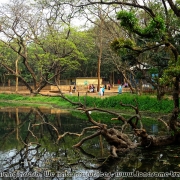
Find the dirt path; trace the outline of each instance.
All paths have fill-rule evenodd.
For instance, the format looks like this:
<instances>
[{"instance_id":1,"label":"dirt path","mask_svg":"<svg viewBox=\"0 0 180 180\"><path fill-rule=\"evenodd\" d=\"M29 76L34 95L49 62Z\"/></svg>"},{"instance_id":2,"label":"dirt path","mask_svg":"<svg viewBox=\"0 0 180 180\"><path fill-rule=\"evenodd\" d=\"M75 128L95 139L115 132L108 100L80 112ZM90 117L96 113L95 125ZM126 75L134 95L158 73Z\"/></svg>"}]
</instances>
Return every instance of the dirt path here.
<instances>
[{"instance_id":1,"label":"dirt path","mask_svg":"<svg viewBox=\"0 0 180 180\"><path fill-rule=\"evenodd\" d=\"M105 98L106 97L115 96L119 94L117 92L109 91L105 92L104 96L100 96L98 92L94 93L88 93L83 91L72 93L67 92L69 91L65 91L62 93L74 96L85 96L85 95L93 97ZM0 93L11 94L16 94L27 95L31 95L29 91L18 91L17 93L13 91L0 91ZM45 95L54 95L59 94L59 93L47 91L41 91L40 93L44 94Z\"/></svg>"}]
</instances>

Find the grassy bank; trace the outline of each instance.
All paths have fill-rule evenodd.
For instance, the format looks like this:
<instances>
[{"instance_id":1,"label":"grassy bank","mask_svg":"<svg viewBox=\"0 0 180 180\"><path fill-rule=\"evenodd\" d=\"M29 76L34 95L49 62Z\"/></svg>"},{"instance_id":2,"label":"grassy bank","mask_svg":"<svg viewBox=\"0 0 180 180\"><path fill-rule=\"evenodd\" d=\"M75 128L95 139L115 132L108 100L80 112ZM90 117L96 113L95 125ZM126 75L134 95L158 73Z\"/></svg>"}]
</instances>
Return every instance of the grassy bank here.
<instances>
[{"instance_id":1,"label":"grassy bank","mask_svg":"<svg viewBox=\"0 0 180 180\"><path fill-rule=\"evenodd\" d=\"M31 106L35 107L42 106L47 106L52 107L52 106L66 107L64 108L71 106L68 102L59 97L42 96L40 95L33 96L29 95L11 94L8 94L2 93L0 95L0 106Z\"/></svg>"},{"instance_id":2,"label":"grassy bank","mask_svg":"<svg viewBox=\"0 0 180 180\"><path fill-rule=\"evenodd\" d=\"M161 101L157 101L156 97L145 95L139 96L131 94L124 94L120 95L104 98L96 97L89 96L85 97L80 97L80 101L84 103L89 107L93 107L95 106L100 108L104 108L115 111L119 112L123 117L128 118L134 115L135 111L127 107L121 107L120 102L127 104L136 105L135 99L136 99L140 110L141 111L142 119L141 118L142 123L148 127L150 127L154 124L160 124L157 120L159 116L168 114L168 113L172 112L173 106L173 100L165 99ZM41 107L43 106L48 107L52 107L68 109L72 109L74 107L70 103L66 101L59 97L41 96L42 95L31 96L25 95L25 96L17 94L0 94L0 107L10 107L14 106L18 107L22 106L37 107ZM95 112L91 113L93 119L99 122L101 120L102 123L109 123L110 119L114 117L113 115ZM88 120L85 114L78 111L72 111L72 115L77 118L84 120ZM66 96L71 100L77 102L79 97L72 95L74 96ZM110 122L118 125L122 122L116 121ZM167 128L164 125L163 128ZM161 125L162 127L162 122Z\"/></svg>"},{"instance_id":3,"label":"grassy bank","mask_svg":"<svg viewBox=\"0 0 180 180\"><path fill-rule=\"evenodd\" d=\"M167 113L172 112L173 106L173 101L168 99L169 98L161 100L163 101L159 101L154 97L149 95L145 95L139 96L131 94L120 94L122 95L112 96L107 98L93 97L87 96L86 98L82 96L79 100L85 104L89 107L93 107L95 106L101 108L125 109L129 110L129 108L120 106L120 102L127 104L136 105L135 99L136 99L140 110L143 111L156 112ZM61 107L68 108L72 107L70 103L66 101L59 97L41 96L42 95L30 96L27 95L25 96L17 94L6 94L2 93L4 94L0 94L0 106L18 106L22 105L31 106L37 106L42 105L46 106ZM66 96L73 101L78 101L78 97L76 96Z\"/></svg>"}]
</instances>

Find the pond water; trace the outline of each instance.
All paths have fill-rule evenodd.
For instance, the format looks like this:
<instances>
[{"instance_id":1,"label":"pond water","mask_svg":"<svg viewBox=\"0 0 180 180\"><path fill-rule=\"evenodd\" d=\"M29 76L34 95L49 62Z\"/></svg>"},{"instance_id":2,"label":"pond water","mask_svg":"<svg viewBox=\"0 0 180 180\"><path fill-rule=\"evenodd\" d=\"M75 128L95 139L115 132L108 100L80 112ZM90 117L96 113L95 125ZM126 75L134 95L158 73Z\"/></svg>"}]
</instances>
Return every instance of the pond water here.
<instances>
[{"instance_id":1,"label":"pond water","mask_svg":"<svg viewBox=\"0 0 180 180\"><path fill-rule=\"evenodd\" d=\"M65 136L59 141L57 141L58 136L57 131L61 134L68 132L81 133L82 129L90 125L87 121L81 118L75 113L69 112L65 110L55 109L20 108L0 108L0 179L49 179L60 180L67 179L80 180L111 179L115 180L130 179L136 179L140 177L143 179L175 179L180 179L180 147L176 146L168 146L159 148L145 149L137 149L131 152L121 155L117 158L112 158L109 153L109 147L101 136L90 140L84 143L80 149L71 147L83 138L70 135ZM148 127L150 132L156 134L160 132L160 127L156 123ZM86 135L91 135L92 131L88 131L83 137Z\"/></svg>"}]
</instances>

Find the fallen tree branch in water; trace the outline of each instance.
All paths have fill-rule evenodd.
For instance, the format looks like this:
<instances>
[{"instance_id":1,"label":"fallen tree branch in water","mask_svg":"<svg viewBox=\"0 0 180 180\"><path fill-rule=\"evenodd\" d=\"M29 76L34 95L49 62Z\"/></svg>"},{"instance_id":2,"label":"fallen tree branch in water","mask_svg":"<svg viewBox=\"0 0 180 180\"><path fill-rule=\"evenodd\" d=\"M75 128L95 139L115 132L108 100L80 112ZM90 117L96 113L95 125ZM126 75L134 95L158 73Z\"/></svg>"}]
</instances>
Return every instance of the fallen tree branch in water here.
<instances>
[{"instance_id":1,"label":"fallen tree branch in water","mask_svg":"<svg viewBox=\"0 0 180 180\"><path fill-rule=\"evenodd\" d=\"M177 133L175 124L170 124L166 123L161 119L158 120L162 122L168 127L175 132L175 136L173 138L170 134L169 136L155 137L148 134L146 130L143 126L141 119L141 115L136 98L135 101L135 105L129 104L125 104L121 102L120 103L121 106L133 109L136 113L130 117L125 117L125 116L107 109L97 108L95 104L93 108L88 108L86 105L86 95L84 98L84 104L80 102L79 97L77 102L73 102L62 93L59 86L57 85L58 91L59 89L59 94L55 95L50 95L62 98L70 103L75 106L77 110L84 112L89 121L93 126L82 129L84 130L80 134L78 133L65 132L62 134L59 133L57 128L53 124L43 121L42 124L46 124L52 127L55 132L56 132L57 136L57 143L61 139L67 135L74 135L79 137L83 135L86 130L96 130L96 132L80 140L81 141L72 147L79 147L83 145L86 141L100 135L105 139L110 146L110 151L113 156L117 157L119 152L126 152L137 147L137 146L141 146L147 148L154 146L161 146L161 145L174 143L180 135L180 133ZM119 126L114 126L113 128L109 128L107 124L98 122L94 120L90 112L92 111L101 112L109 114L113 116L110 120L119 120L122 124ZM139 141L135 142L125 131L125 127L131 126L131 130L134 134L134 136L138 137ZM177 117L177 111L173 111L170 122L174 122L173 116L175 120ZM35 127L38 124L34 124Z\"/></svg>"},{"instance_id":2,"label":"fallen tree branch in water","mask_svg":"<svg viewBox=\"0 0 180 180\"><path fill-rule=\"evenodd\" d=\"M86 141L100 135L101 133L102 132L98 131L97 132L93 134L82 139L80 142L73 146L74 147L79 147Z\"/></svg>"}]
</instances>

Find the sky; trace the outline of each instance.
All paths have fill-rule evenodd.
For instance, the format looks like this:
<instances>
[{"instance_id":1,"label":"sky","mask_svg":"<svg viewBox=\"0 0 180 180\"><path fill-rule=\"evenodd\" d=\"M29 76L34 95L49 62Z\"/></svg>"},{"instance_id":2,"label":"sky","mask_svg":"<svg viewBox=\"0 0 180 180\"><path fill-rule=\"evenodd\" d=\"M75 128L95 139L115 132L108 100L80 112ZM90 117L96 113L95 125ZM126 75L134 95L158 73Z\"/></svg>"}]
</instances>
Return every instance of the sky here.
<instances>
[{"instance_id":1,"label":"sky","mask_svg":"<svg viewBox=\"0 0 180 180\"><path fill-rule=\"evenodd\" d=\"M75 19L72 21L73 25L74 26L75 26L79 27L85 24L85 21L82 19ZM3 4L5 4L11 1L12 0L0 0L0 6Z\"/></svg>"},{"instance_id":2,"label":"sky","mask_svg":"<svg viewBox=\"0 0 180 180\"><path fill-rule=\"evenodd\" d=\"M1 0L0 4L8 3L10 1L8 0Z\"/></svg>"}]
</instances>

